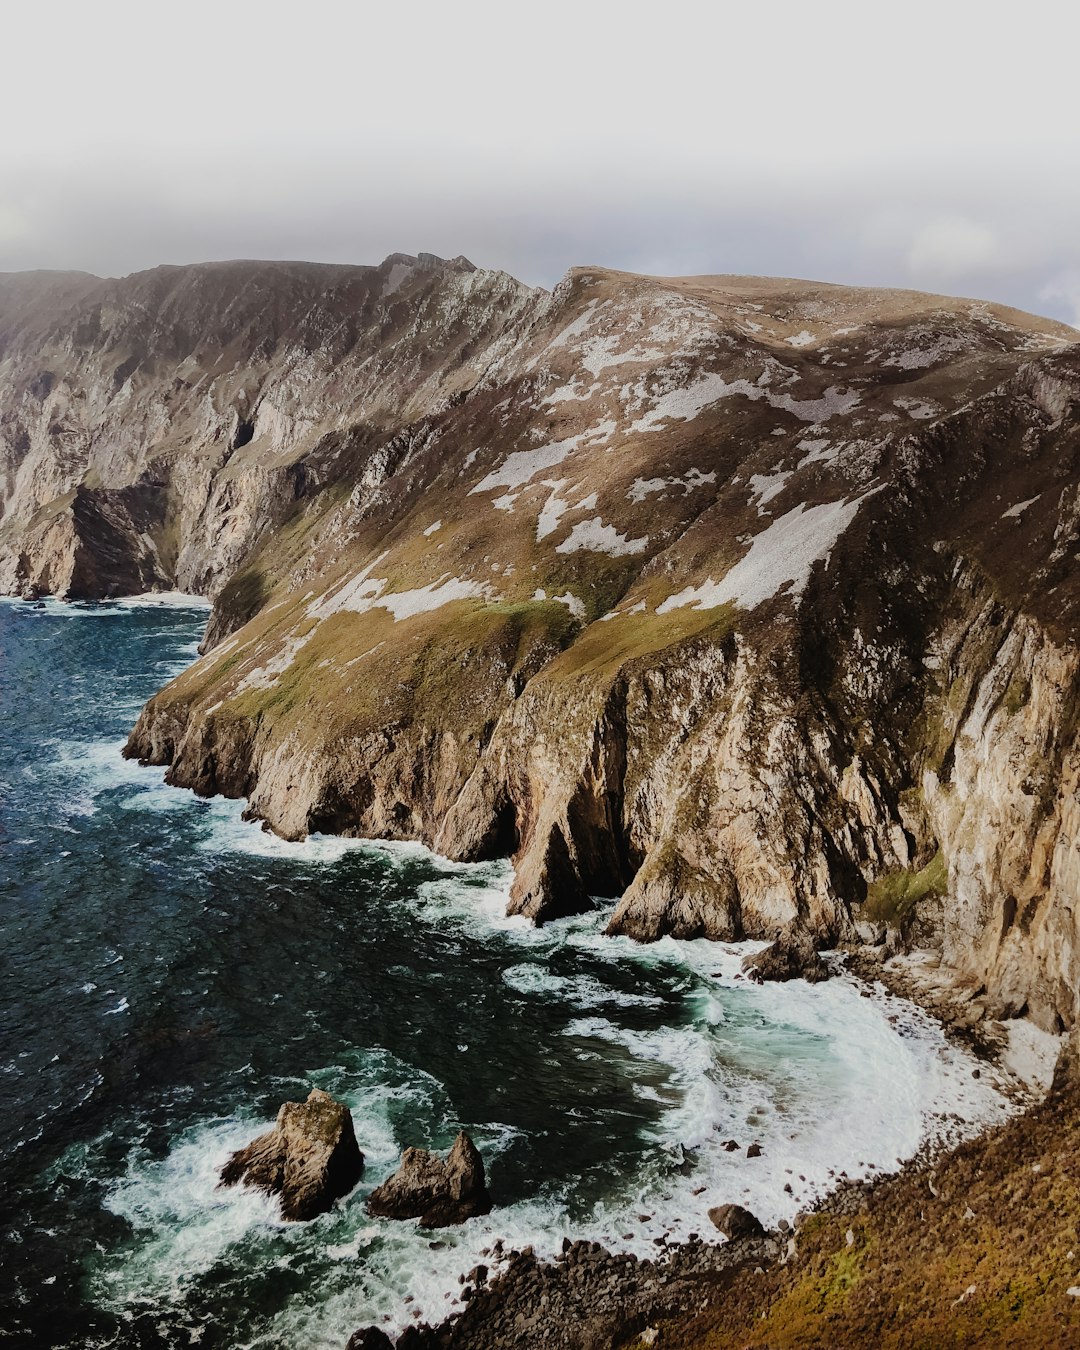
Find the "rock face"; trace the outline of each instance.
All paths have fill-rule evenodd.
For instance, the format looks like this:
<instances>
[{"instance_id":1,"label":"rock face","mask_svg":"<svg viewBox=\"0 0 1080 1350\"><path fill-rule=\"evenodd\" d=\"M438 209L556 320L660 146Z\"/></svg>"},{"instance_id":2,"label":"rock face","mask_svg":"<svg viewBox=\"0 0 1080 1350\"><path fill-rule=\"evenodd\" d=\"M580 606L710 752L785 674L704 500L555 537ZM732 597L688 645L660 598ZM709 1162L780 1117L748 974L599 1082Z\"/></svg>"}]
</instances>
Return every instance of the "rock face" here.
<instances>
[{"instance_id":1,"label":"rock face","mask_svg":"<svg viewBox=\"0 0 1080 1350\"><path fill-rule=\"evenodd\" d=\"M445 1161L425 1150L412 1148L405 1149L399 1170L373 1191L368 1202L368 1209L374 1216L398 1219L419 1218L423 1227L436 1228L460 1223L471 1217L488 1213L492 1206L485 1182L484 1166L481 1156L466 1133L460 1132Z\"/></svg>"},{"instance_id":2,"label":"rock face","mask_svg":"<svg viewBox=\"0 0 1080 1350\"><path fill-rule=\"evenodd\" d=\"M215 597L203 658L147 704L128 749L195 791L248 797L250 812L290 839L317 830L423 841L455 859L514 858L511 909L540 921L613 898L612 934L767 939L794 930L827 947L869 933L937 945L956 975L984 987L993 1014L1027 1012L1048 1030L1073 1024L1080 1009L1080 941L1071 904L1080 887L1080 350L1074 330L996 306L940 297L741 277L658 279L576 268L549 295L457 260L393 257L374 269L243 263L155 271L111 283L79 276L0 278L0 588L88 595L171 584Z\"/></svg>"},{"instance_id":3,"label":"rock face","mask_svg":"<svg viewBox=\"0 0 1080 1350\"><path fill-rule=\"evenodd\" d=\"M815 983L829 978L829 969L817 950L810 935L799 930L781 936L770 946L742 960L742 970L757 982L774 981L786 981L799 978Z\"/></svg>"},{"instance_id":4,"label":"rock face","mask_svg":"<svg viewBox=\"0 0 1080 1350\"><path fill-rule=\"evenodd\" d=\"M304 1103L286 1102L280 1108L275 1127L232 1155L221 1171L221 1184L228 1187L245 1181L281 1198L282 1215L286 1220L307 1221L329 1210L336 1199L346 1194L360 1181L365 1161L356 1141L350 1110L323 1091L314 1088Z\"/></svg>"},{"instance_id":5,"label":"rock face","mask_svg":"<svg viewBox=\"0 0 1080 1350\"><path fill-rule=\"evenodd\" d=\"M765 1236L765 1229L753 1213L738 1204L726 1204L709 1209L708 1217L716 1228L730 1241L737 1241L743 1238L757 1238Z\"/></svg>"}]
</instances>

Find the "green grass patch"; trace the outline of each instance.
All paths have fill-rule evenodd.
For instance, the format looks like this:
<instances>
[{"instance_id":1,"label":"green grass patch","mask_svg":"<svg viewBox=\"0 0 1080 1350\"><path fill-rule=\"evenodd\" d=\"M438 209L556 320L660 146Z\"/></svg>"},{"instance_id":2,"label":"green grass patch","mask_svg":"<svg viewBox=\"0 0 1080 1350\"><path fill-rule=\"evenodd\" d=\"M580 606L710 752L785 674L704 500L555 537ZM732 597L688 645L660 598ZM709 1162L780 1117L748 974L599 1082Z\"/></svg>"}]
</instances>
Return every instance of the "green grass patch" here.
<instances>
[{"instance_id":1,"label":"green grass patch","mask_svg":"<svg viewBox=\"0 0 1080 1350\"><path fill-rule=\"evenodd\" d=\"M920 870L903 869L887 874L871 883L861 915L871 921L884 922L896 927L912 914L920 902L929 897L937 898L945 895L948 881L946 862L940 847L928 864Z\"/></svg>"},{"instance_id":2,"label":"green grass patch","mask_svg":"<svg viewBox=\"0 0 1080 1350\"><path fill-rule=\"evenodd\" d=\"M1031 693L1030 684L1025 678L1018 675L1013 677L1003 697L1003 705L1010 716L1017 714L1029 702Z\"/></svg>"}]
</instances>

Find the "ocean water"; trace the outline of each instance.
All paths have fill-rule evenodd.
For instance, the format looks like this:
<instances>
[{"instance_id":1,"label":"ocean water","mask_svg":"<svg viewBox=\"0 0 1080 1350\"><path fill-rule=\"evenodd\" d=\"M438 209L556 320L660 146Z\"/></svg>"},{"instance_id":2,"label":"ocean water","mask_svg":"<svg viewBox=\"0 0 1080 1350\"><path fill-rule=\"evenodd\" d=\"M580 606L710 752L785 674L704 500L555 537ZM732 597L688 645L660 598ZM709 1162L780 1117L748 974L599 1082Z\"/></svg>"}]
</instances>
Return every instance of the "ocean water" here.
<instances>
[{"instance_id":1,"label":"ocean water","mask_svg":"<svg viewBox=\"0 0 1080 1350\"><path fill-rule=\"evenodd\" d=\"M711 1233L707 1208L739 1200L768 1222L796 1213L843 1172L852 1177L894 1168L929 1138L967 1134L1009 1109L991 1072L980 1075L920 1012L843 977L822 985L752 986L737 976L746 947L666 940L648 947L602 937L605 910L539 929L504 917L508 865L456 866L419 848L320 838L289 845L240 819L241 803L200 800L119 755L142 701L194 657L206 612L174 600L169 606L0 603L0 1235L0 1340L34 1346L341 1347L354 1327L374 1320L393 1332L413 1317L438 1318L457 1307L458 1279L497 1238L554 1252L567 1233L653 1256L664 1241ZM229 1153L268 1126L282 1100L302 1098L317 1085L349 1103L368 1168L355 1193L313 1224L282 1224L272 1201L251 1191L216 1189L217 1172ZM363 1200L410 1144L445 1148L465 1126L487 1159L493 1214L436 1234L366 1216Z\"/></svg>"}]
</instances>

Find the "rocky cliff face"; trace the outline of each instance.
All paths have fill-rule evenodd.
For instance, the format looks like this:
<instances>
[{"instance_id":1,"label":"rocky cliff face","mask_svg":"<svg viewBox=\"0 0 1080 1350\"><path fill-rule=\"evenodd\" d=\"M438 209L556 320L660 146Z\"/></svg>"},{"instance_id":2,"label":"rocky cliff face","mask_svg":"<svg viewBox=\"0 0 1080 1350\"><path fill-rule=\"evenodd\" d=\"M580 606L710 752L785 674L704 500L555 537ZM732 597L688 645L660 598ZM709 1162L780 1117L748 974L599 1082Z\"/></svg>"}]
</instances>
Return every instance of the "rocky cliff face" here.
<instances>
[{"instance_id":1,"label":"rocky cliff face","mask_svg":"<svg viewBox=\"0 0 1080 1350\"><path fill-rule=\"evenodd\" d=\"M1077 624L1080 515L1080 351L1072 330L998 307L936 297L744 278L649 279L587 268L572 272L550 296L463 263L395 258L375 270L251 264L161 271L119 282L50 278L38 309L1 321L0 414L8 502L0 544L4 588L37 584L79 595L174 584L216 596L204 657L147 705L128 747L195 790L249 797L251 812L290 837L321 829L424 841L456 858L514 855L513 908L539 919L577 910L596 895L618 897L611 930L636 935L766 936L796 927L829 944L886 922L933 943L998 1013L1026 1011L1050 1028L1077 1017Z\"/></svg>"},{"instance_id":2,"label":"rocky cliff face","mask_svg":"<svg viewBox=\"0 0 1080 1350\"><path fill-rule=\"evenodd\" d=\"M89 598L165 586L216 594L266 533L286 520L298 501L349 479L349 458L366 457L365 438L376 443L474 384L533 294L504 274L479 271L466 261L393 255L377 268L246 262L160 268L113 282L61 273L0 276L0 479L5 503L0 531L0 586L7 592L30 586L71 598Z\"/></svg>"}]
</instances>

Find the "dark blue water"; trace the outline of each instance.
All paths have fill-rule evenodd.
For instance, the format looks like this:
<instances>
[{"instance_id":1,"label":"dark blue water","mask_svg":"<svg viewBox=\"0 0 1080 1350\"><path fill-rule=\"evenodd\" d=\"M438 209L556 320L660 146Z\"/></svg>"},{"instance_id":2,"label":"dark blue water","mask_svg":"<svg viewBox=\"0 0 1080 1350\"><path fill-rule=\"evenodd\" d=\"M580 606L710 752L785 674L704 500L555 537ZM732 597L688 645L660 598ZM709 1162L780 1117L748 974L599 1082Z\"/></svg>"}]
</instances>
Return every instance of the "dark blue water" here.
<instances>
[{"instance_id":1,"label":"dark blue water","mask_svg":"<svg viewBox=\"0 0 1080 1350\"><path fill-rule=\"evenodd\" d=\"M496 1236L554 1246L564 1231L584 1231L644 1252L658 1233L698 1230L717 1185L778 1213L788 1203L782 1159L820 1186L830 1165L885 1164L916 1145L943 1073L926 1027L900 1038L876 1006L841 983L816 991L746 990L731 978L738 954L701 943L638 949L601 939L599 914L537 932L500 921L506 866L455 867L414 848L390 850L329 840L287 846L240 820L241 804L199 800L120 758L119 749L142 701L194 656L204 614L175 608L0 604L0 1122L2 1181L0 1328L6 1343L40 1346L340 1346L356 1324L448 1310L458 1276ZM314 1085L349 1101L369 1170L355 1196L311 1225L283 1225L266 1197L214 1188L221 1161ZM496 1212L439 1238L365 1216L362 1195L389 1172L405 1144L447 1147L460 1125L469 1128L488 1161ZM715 1146L730 1134L767 1141L768 1165L735 1164Z\"/></svg>"}]
</instances>

